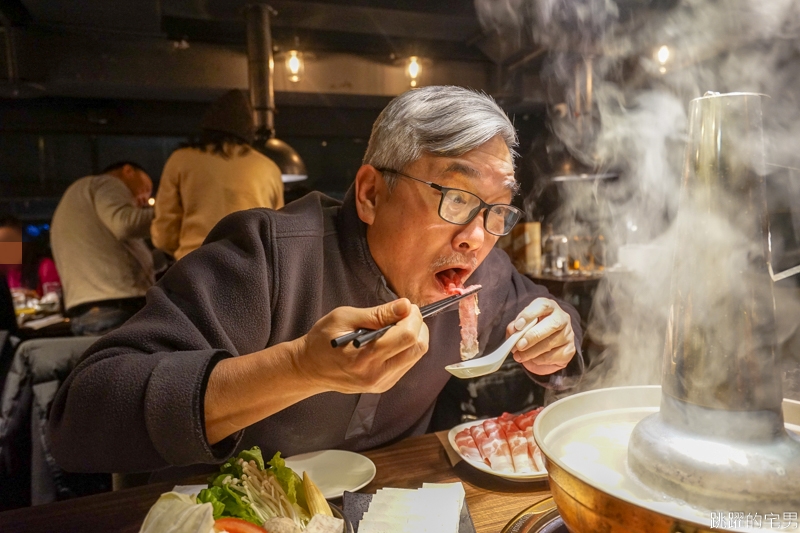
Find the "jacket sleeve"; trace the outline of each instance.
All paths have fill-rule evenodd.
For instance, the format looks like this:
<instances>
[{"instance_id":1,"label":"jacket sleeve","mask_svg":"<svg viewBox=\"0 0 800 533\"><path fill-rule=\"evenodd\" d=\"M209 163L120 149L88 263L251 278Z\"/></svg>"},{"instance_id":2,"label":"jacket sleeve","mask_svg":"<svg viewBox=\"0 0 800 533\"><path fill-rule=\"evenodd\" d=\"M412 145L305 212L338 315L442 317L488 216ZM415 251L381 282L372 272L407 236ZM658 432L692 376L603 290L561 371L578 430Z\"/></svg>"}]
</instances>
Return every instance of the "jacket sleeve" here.
<instances>
[{"instance_id":1,"label":"jacket sleeve","mask_svg":"<svg viewBox=\"0 0 800 533\"><path fill-rule=\"evenodd\" d=\"M155 201L155 216L152 222L151 229L152 242L155 247L174 256L175 252L179 247L179 241L184 213L180 191L180 172L176 160L175 153L167 161L162 173Z\"/></svg>"},{"instance_id":2,"label":"jacket sleeve","mask_svg":"<svg viewBox=\"0 0 800 533\"><path fill-rule=\"evenodd\" d=\"M141 208L135 205L132 195L126 186L119 179L109 176L102 176L96 183L96 187L94 191L94 203L97 214L103 223L119 241L137 238L146 238L150 236L150 226L153 216L153 209L149 207Z\"/></svg>"},{"instance_id":3,"label":"jacket sleeve","mask_svg":"<svg viewBox=\"0 0 800 533\"><path fill-rule=\"evenodd\" d=\"M52 451L59 465L67 471L84 472L124 472L151 471L171 466L221 462L232 454L241 436L240 432L212 446L205 436L203 414L205 389L210 372L218 361L224 358L257 351L268 345L271 331L271 253L266 249L262 235L269 235L270 222L261 210L237 212L222 220L209 236L207 245L174 265L148 293L146 306L130 320L92 345L59 390L51 411L49 426Z\"/></svg>"}]
</instances>

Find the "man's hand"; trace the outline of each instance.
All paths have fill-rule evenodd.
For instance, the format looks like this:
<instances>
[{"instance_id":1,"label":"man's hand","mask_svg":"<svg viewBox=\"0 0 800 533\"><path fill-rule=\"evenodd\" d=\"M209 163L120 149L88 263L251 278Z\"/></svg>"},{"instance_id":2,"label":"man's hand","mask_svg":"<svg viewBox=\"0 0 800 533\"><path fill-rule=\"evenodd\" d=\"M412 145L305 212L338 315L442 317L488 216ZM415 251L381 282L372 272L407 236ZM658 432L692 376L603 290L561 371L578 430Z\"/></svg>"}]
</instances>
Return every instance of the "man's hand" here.
<instances>
[{"instance_id":1,"label":"man's hand","mask_svg":"<svg viewBox=\"0 0 800 533\"><path fill-rule=\"evenodd\" d=\"M391 388L428 350L429 332L417 307L404 298L379 306L366 309L343 307L335 309L318 321L304 338L304 344L294 357L294 363L302 375L318 388L344 393L381 393ZM374 330L393 323L397 323L381 337L357 349L351 343L338 348L332 348L330 340L360 328L365 328Z\"/></svg>"},{"instance_id":2,"label":"man's hand","mask_svg":"<svg viewBox=\"0 0 800 533\"><path fill-rule=\"evenodd\" d=\"M513 350L515 360L521 363L531 372L538 375L547 375L566 367L576 352L574 340L574 334L571 324L571 317L552 300L543 298L537 298L523 310L519 314L516 320L507 326L507 336L523 329L534 319L538 319L538 324L530 328L524 336L518 341Z\"/></svg>"},{"instance_id":3,"label":"man's hand","mask_svg":"<svg viewBox=\"0 0 800 533\"><path fill-rule=\"evenodd\" d=\"M136 195L135 198L136 205L141 208L149 207L150 193L148 192L143 192Z\"/></svg>"},{"instance_id":4,"label":"man's hand","mask_svg":"<svg viewBox=\"0 0 800 533\"><path fill-rule=\"evenodd\" d=\"M389 389L427 352L429 333L418 308L405 298L378 307L363 309L340 307L318 320L307 334L297 339L272 346L251 354L223 359L214 368L210 374L204 401L205 426L208 442L213 444L234 433L313 395L330 391L346 393L381 393ZM395 323L383 336L357 349L351 344L337 348L331 346L332 339L360 328L376 329Z\"/></svg>"}]
</instances>

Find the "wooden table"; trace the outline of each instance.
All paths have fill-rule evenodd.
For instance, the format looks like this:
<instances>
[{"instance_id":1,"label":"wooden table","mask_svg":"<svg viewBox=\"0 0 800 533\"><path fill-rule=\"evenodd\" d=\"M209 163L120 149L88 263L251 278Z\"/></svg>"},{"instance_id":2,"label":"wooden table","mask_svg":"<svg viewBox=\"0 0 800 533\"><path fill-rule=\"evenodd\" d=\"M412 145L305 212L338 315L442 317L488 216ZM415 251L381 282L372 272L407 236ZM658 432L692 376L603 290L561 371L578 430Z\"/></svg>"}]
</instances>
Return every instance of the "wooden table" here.
<instances>
[{"instance_id":1,"label":"wooden table","mask_svg":"<svg viewBox=\"0 0 800 533\"><path fill-rule=\"evenodd\" d=\"M520 511L549 496L547 481L523 483L509 481L478 471L461 461L452 468L440 440L432 433L408 439L387 447L364 453L377 464L376 478L360 492L373 493L381 487L418 488L425 482L445 482L462 481L466 491L466 498L477 533L497 533ZM158 483L145 486L0 513L0 531L33 533L46 532L137 532L147 512L159 495L172 489L175 483ZM185 484L204 483L205 477L186 480Z\"/></svg>"}]
</instances>

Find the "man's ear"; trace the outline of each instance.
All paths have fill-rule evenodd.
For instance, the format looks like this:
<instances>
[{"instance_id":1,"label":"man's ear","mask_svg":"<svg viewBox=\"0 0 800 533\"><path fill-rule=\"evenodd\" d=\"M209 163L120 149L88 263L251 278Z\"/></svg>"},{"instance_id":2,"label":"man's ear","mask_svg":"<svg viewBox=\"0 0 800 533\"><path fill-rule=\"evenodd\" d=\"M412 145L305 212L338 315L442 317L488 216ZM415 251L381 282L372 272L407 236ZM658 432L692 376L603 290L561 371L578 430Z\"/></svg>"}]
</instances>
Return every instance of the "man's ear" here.
<instances>
[{"instance_id":1,"label":"man's ear","mask_svg":"<svg viewBox=\"0 0 800 533\"><path fill-rule=\"evenodd\" d=\"M136 170L133 166L129 164L122 165L121 171L122 175L128 180L134 180L136 177Z\"/></svg>"},{"instance_id":2,"label":"man's ear","mask_svg":"<svg viewBox=\"0 0 800 533\"><path fill-rule=\"evenodd\" d=\"M360 219L366 224L371 225L375 219L379 192L385 184L381 173L371 165L364 165L359 168L355 178L355 198L357 211Z\"/></svg>"}]
</instances>

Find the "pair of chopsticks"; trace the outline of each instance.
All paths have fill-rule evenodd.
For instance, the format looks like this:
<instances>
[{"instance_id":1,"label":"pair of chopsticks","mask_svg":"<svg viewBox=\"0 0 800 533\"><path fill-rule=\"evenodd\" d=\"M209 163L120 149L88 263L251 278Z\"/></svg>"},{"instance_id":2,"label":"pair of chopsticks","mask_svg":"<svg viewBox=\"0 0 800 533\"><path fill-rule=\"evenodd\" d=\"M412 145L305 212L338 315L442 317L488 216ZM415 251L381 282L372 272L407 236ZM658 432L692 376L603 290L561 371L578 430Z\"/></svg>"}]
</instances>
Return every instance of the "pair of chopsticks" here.
<instances>
[{"instance_id":1,"label":"pair of chopsticks","mask_svg":"<svg viewBox=\"0 0 800 533\"><path fill-rule=\"evenodd\" d=\"M394 324L390 324L380 329L373 330L362 328L359 329L331 340L331 345L335 348L343 346L352 341L355 348L359 348L364 345L374 340L379 338L389 330ZM474 289L467 291L462 294L454 295L422 307L420 311L424 319L435 315L457 302L466 297L477 293L482 287L477 285Z\"/></svg>"}]
</instances>

